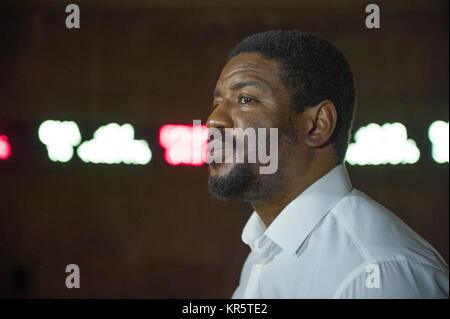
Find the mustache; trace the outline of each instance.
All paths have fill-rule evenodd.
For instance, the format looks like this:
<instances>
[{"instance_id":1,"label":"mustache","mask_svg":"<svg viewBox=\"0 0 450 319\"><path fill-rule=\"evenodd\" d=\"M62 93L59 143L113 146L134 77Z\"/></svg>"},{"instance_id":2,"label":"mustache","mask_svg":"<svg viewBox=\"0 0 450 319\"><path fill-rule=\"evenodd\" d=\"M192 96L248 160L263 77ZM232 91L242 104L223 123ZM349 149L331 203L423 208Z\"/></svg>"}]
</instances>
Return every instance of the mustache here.
<instances>
[{"instance_id":1,"label":"mustache","mask_svg":"<svg viewBox=\"0 0 450 319\"><path fill-rule=\"evenodd\" d=\"M235 149L236 148L237 140L236 135L234 135L232 136L232 140L231 142L226 140L225 136L225 128L221 128L216 128L216 130L219 130L221 134L221 141L223 148L231 148ZM215 140L216 139L214 135L208 133L208 137L207 142L209 144Z\"/></svg>"},{"instance_id":2,"label":"mustache","mask_svg":"<svg viewBox=\"0 0 450 319\"><path fill-rule=\"evenodd\" d=\"M209 150L212 146L213 141L216 148L227 149L231 149L236 150L238 146L238 142L244 143L246 149L251 143L251 139L257 148L261 141L260 137L256 131L253 137L245 135L247 134L239 130L237 133L229 134L226 133L226 128L221 127L219 128L214 128L215 131L219 131L219 137L211 133L211 130L208 130L208 134L207 143ZM266 139L266 146L270 148L270 135L268 132L267 135L264 132L262 137ZM267 128L261 128L263 129L270 130Z\"/></svg>"},{"instance_id":3,"label":"mustache","mask_svg":"<svg viewBox=\"0 0 450 319\"><path fill-rule=\"evenodd\" d=\"M211 135L211 130L208 130L208 136L207 143L211 143L210 142L214 141L215 137L212 133ZM226 136L225 135L225 128L221 127L219 128L215 128L215 130L219 130L222 137Z\"/></svg>"}]
</instances>

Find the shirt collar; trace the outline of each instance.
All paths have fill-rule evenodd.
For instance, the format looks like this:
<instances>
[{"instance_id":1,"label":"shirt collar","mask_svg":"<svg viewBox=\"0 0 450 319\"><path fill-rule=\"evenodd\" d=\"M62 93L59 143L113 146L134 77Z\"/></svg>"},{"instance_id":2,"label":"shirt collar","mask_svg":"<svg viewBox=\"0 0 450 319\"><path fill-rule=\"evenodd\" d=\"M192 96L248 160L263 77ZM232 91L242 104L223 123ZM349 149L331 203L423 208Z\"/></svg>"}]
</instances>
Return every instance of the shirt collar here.
<instances>
[{"instance_id":1,"label":"shirt collar","mask_svg":"<svg viewBox=\"0 0 450 319\"><path fill-rule=\"evenodd\" d=\"M341 199L351 191L352 187L345 165L342 163L335 167L326 174L311 185L303 192L286 206L281 212L267 228L255 210L244 227L242 234L242 240L253 250L257 239L264 235L270 239L283 249L285 249L295 254L305 239L317 224L337 203Z\"/></svg>"},{"instance_id":2,"label":"shirt collar","mask_svg":"<svg viewBox=\"0 0 450 319\"><path fill-rule=\"evenodd\" d=\"M266 227L264 223L255 210L252 214L244 227L241 238L243 242L250 246L252 250L255 248L255 243L258 238L261 237L266 230Z\"/></svg>"}]
</instances>

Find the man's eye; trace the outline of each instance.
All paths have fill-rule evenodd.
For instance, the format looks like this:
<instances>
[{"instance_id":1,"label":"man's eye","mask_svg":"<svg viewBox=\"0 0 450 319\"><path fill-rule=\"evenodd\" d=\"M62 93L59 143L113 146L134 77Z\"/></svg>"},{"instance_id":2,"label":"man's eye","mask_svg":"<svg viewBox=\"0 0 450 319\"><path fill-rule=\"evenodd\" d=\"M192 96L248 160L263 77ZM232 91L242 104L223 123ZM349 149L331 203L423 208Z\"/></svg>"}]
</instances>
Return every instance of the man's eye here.
<instances>
[{"instance_id":1,"label":"man's eye","mask_svg":"<svg viewBox=\"0 0 450 319\"><path fill-rule=\"evenodd\" d=\"M239 103L244 104L248 104L253 101L255 100L249 97L243 96L241 98L240 96Z\"/></svg>"}]
</instances>

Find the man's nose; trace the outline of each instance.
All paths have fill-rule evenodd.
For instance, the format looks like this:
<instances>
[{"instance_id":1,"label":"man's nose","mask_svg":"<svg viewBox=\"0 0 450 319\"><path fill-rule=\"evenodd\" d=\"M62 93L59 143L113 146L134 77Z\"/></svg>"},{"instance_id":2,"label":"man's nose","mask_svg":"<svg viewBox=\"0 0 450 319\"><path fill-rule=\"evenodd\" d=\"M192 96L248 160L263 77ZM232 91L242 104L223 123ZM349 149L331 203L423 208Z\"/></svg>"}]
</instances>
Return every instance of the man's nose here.
<instances>
[{"instance_id":1,"label":"man's nose","mask_svg":"<svg viewBox=\"0 0 450 319\"><path fill-rule=\"evenodd\" d=\"M222 103L214 109L212 113L209 116L206 124L208 128L233 128L234 126L232 118L230 114L230 108L224 103Z\"/></svg>"}]
</instances>

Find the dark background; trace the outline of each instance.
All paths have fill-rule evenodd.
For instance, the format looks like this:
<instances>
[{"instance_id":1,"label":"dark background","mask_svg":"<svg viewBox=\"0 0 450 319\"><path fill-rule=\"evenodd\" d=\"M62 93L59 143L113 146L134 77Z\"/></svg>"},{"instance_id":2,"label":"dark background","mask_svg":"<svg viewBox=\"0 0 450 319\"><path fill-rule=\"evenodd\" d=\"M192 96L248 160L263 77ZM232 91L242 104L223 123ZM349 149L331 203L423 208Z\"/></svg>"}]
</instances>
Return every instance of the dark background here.
<instances>
[{"instance_id":1,"label":"dark background","mask_svg":"<svg viewBox=\"0 0 450 319\"><path fill-rule=\"evenodd\" d=\"M245 5L238 1L132 1L80 0L75 2L81 8L81 29L65 29L65 1L1 1L0 9L0 134L6 134L12 144L13 156L0 162L0 297L58 297L229 298L236 287L242 264L249 250L240 240L241 231L252 210L247 204L233 202L227 203L212 199L208 192L206 167L170 166L163 160L163 151L158 143L158 129L164 124L192 124L192 119L206 119L211 103L212 91L227 54L244 36L268 29L297 29L318 33L336 44L351 61L358 87L358 104L355 127L371 123L402 122L408 129L408 135L417 142L422 157L415 165L348 167L354 186L389 208L438 249L447 261L449 236L448 164L437 164L431 160L427 129L434 120L448 121L448 1L376 1L381 10L381 29L365 28L365 7L370 1L246 1ZM148 140L153 153L153 160L145 166L83 164L76 156L68 163L52 163L37 136L38 125L46 119L77 121L85 141L101 125L113 122L134 124L137 138ZM72 262L81 267L81 289L65 288L65 266Z\"/></svg>"}]
</instances>

